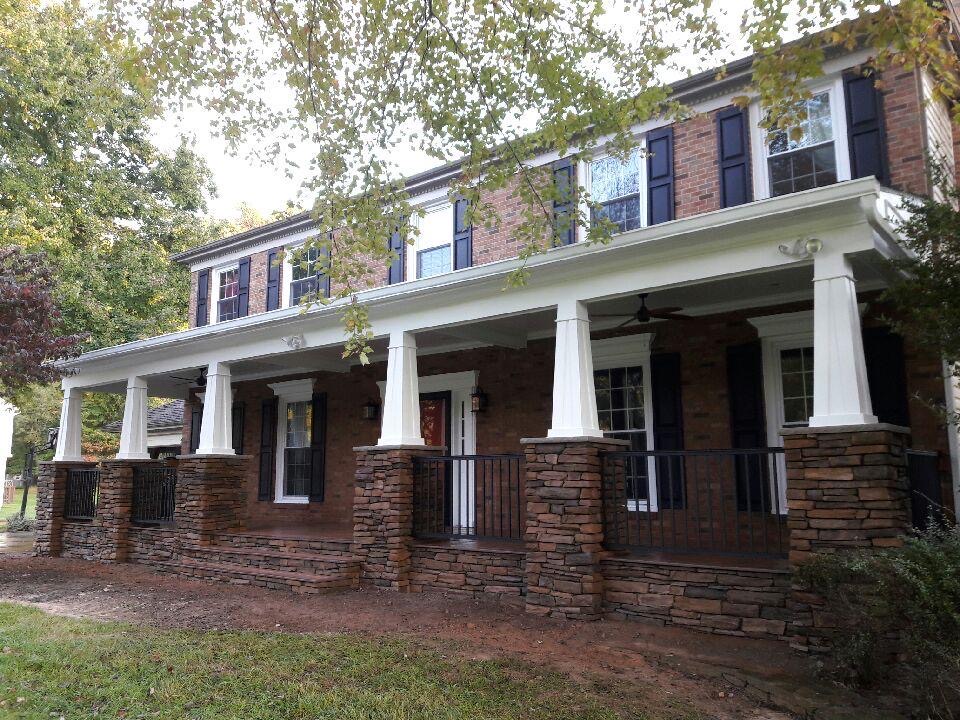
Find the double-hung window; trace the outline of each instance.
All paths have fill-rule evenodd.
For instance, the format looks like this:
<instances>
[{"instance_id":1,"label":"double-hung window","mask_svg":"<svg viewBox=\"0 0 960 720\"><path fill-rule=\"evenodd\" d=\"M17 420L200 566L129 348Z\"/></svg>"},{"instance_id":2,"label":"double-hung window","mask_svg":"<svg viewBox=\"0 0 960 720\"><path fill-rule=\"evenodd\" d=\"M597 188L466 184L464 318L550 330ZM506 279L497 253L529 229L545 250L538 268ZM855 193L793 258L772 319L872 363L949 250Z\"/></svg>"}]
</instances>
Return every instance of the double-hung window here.
<instances>
[{"instance_id":1,"label":"double-hung window","mask_svg":"<svg viewBox=\"0 0 960 720\"><path fill-rule=\"evenodd\" d=\"M407 253L407 278L425 278L452 271L454 220L454 211L452 203L445 201L424 208L424 216L415 219L419 232L413 245Z\"/></svg>"},{"instance_id":2,"label":"double-hung window","mask_svg":"<svg viewBox=\"0 0 960 720\"><path fill-rule=\"evenodd\" d=\"M216 322L221 322L234 319L240 314L238 306L239 300L240 278L239 265L227 268L220 269L217 273L216 304Z\"/></svg>"},{"instance_id":3,"label":"double-hung window","mask_svg":"<svg viewBox=\"0 0 960 720\"><path fill-rule=\"evenodd\" d=\"M590 162L590 195L592 200L600 206L593 210L593 222L606 218L616 226L615 232L623 232L641 227L643 215L642 188L642 170L643 162L639 150L634 149L625 161L612 156L599 158Z\"/></svg>"},{"instance_id":4,"label":"double-hung window","mask_svg":"<svg viewBox=\"0 0 960 720\"><path fill-rule=\"evenodd\" d=\"M284 446L284 463L283 496L292 498L309 496L311 476L311 464L312 404L311 400L286 402Z\"/></svg>"},{"instance_id":5,"label":"double-hung window","mask_svg":"<svg viewBox=\"0 0 960 720\"><path fill-rule=\"evenodd\" d=\"M780 369L783 421L784 426L806 426L813 413L813 346L804 346L780 350Z\"/></svg>"},{"instance_id":6,"label":"double-hung window","mask_svg":"<svg viewBox=\"0 0 960 720\"><path fill-rule=\"evenodd\" d=\"M832 103L830 91L822 91L805 100L800 112L798 124L792 128L771 130L766 135L766 159L770 185L770 193L773 197L836 183L838 179L837 152Z\"/></svg>"},{"instance_id":7,"label":"double-hung window","mask_svg":"<svg viewBox=\"0 0 960 720\"><path fill-rule=\"evenodd\" d=\"M321 269L320 264L320 248L314 246L307 250L292 251L291 266L290 298L289 305L294 306L299 304L302 298L306 297L310 299L314 298L318 291L319 285L318 275Z\"/></svg>"}]
</instances>

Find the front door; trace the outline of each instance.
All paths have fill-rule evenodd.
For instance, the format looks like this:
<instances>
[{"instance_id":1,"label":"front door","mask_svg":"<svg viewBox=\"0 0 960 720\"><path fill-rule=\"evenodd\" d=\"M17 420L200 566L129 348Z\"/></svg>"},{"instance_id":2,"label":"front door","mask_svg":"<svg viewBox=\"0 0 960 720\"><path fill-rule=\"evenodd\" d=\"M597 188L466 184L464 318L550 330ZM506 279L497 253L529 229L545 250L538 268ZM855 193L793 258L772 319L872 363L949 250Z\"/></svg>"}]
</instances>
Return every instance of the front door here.
<instances>
[{"instance_id":1,"label":"front door","mask_svg":"<svg viewBox=\"0 0 960 720\"><path fill-rule=\"evenodd\" d=\"M446 453L452 454L451 437L451 391L420 394L421 433L427 446L446 448ZM442 509L444 532L448 532L453 522L453 504L452 469L449 464L444 464L438 468L438 475L433 481L436 485L433 492L440 496L437 499Z\"/></svg>"}]
</instances>

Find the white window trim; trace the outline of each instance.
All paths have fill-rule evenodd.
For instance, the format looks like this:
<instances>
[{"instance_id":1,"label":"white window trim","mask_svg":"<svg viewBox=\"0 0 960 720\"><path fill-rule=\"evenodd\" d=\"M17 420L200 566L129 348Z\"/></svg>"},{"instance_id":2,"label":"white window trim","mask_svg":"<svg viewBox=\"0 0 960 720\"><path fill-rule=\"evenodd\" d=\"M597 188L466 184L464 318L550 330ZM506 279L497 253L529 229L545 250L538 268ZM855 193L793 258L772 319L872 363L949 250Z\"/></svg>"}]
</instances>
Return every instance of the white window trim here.
<instances>
[{"instance_id":1,"label":"white window trim","mask_svg":"<svg viewBox=\"0 0 960 720\"><path fill-rule=\"evenodd\" d=\"M651 349L654 333L642 333L633 335L591 341L594 370L604 370L621 367L640 366L643 374L644 428L647 450L654 450L654 432L652 392ZM656 476L656 462L654 456L649 456L647 460L648 488L648 502L627 500L627 511L642 512L658 512L658 498Z\"/></svg>"},{"instance_id":2,"label":"white window trim","mask_svg":"<svg viewBox=\"0 0 960 720\"><path fill-rule=\"evenodd\" d=\"M405 249L405 277L409 280L420 280L418 273L418 252L422 250L428 250L447 245L450 249L450 269L437 275L447 274L453 271L454 255L455 248L453 247L454 239L455 207L449 198L445 194L442 198L418 206L427 215L433 212L441 212L449 207L453 216L449 225L447 242L425 242L422 234L424 218L413 216L412 221L419 231L413 244L408 244Z\"/></svg>"},{"instance_id":3,"label":"white window trim","mask_svg":"<svg viewBox=\"0 0 960 720\"><path fill-rule=\"evenodd\" d=\"M233 261L228 263L217 266L211 270L211 277L208 302L208 312L209 324L215 324L228 321L219 321L218 305L219 295L220 279L222 274L231 270L236 270L238 273L238 283L239 281L239 261Z\"/></svg>"},{"instance_id":4,"label":"white window trim","mask_svg":"<svg viewBox=\"0 0 960 720\"><path fill-rule=\"evenodd\" d=\"M309 495L285 495L284 490L285 468L286 412L288 403L307 401L312 400L313 392L313 379L307 379L289 381L267 384L278 398L277 439L275 473L275 481L274 504L309 504Z\"/></svg>"},{"instance_id":5,"label":"white window trim","mask_svg":"<svg viewBox=\"0 0 960 720\"><path fill-rule=\"evenodd\" d=\"M296 251L302 249L308 240L312 240L314 238L309 238L303 242L287 247L283 247L283 256L280 279L281 284L280 307L286 308L291 306L291 287L293 271L292 257Z\"/></svg>"},{"instance_id":6,"label":"white window trim","mask_svg":"<svg viewBox=\"0 0 960 720\"><path fill-rule=\"evenodd\" d=\"M808 86L812 96L826 92L829 96L836 158L837 182L842 182L850 179L851 175L847 134L845 100L842 73L838 73L834 78ZM754 200L770 199L771 193L766 138L768 132L759 126L763 116L759 101L755 101L749 106L751 158L754 183Z\"/></svg>"},{"instance_id":7,"label":"white window trim","mask_svg":"<svg viewBox=\"0 0 960 720\"><path fill-rule=\"evenodd\" d=\"M606 152L598 152L590 157L579 161L576 168L579 193L578 205L580 213L589 223L591 219L590 209L586 198L592 189L592 163L610 157L612 153ZM635 151L639 153L639 170L640 224L641 228L648 226L648 186L646 152L646 134L636 139ZM589 228L582 224L577 230L577 242L585 242ZM614 233L615 236L622 233Z\"/></svg>"}]
</instances>

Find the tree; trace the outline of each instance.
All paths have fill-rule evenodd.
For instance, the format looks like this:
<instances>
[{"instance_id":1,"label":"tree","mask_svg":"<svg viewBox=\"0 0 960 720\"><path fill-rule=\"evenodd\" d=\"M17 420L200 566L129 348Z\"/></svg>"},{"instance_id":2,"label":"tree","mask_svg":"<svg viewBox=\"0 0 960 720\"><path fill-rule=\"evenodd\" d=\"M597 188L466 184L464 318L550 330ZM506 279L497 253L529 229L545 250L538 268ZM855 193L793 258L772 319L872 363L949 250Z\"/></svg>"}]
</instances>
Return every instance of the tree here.
<instances>
[{"instance_id":1,"label":"tree","mask_svg":"<svg viewBox=\"0 0 960 720\"><path fill-rule=\"evenodd\" d=\"M29 254L17 245L0 249L0 326L5 330L0 337L0 396L6 397L30 383L54 381L59 378L60 374L51 362L77 355L81 337L77 335L57 335L61 312L53 296L51 274L41 254Z\"/></svg>"},{"instance_id":2,"label":"tree","mask_svg":"<svg viewBox=\"0 0 960 720\"><path fill-rule=\"evenodd\" d=\"M487 199L492 191L514 184L526 207L517 233L523 259L545 250L557 237L551 207L566 191L530 161L544 151L581 158L602 145L623 155L636 144L631 128L655 116L682 117L691 111L671 98L667 78L714 65L732 48L756 52L752 87L769 111L764 123L792 129L798 100L806 95L804 81L819 74L826 50L833 46L877 48L870 64L880 70L896 65L931 67L938 79L936 94L952 99L958 96L957 60L947 44L948 26L941 8L924 0L796 0L751 0L743 19L739 42L722 31L723 8L706 0L607 1L595 0L309 0L293 3L255 0L192 1L177 5L111 0L105 9L118 33L141 48L136 61L153 76L162 97L177 103L196 103L213 110L220 130L232 144L254 138L263 158L296 166L306 156L319 234L310 244L333 249L326 270L342 298L364 287L370 265L383 265L396 257L384 241L397 227L410 242L417 232L395 155L404 142L442 162L461 159L461 174L452 191L471 200L468 221L495 225L501 220ZM366 357L370 328L362 304L346 305L347 352ZM584 223L593 206L587 194L564 222ZM589 229L588 242L606 242L611 226L597 223ZM527 273L522 267L510 280L523 283ZM791 32L802 39L786 45L783 38Z\"/></svg>"}]
</instances>

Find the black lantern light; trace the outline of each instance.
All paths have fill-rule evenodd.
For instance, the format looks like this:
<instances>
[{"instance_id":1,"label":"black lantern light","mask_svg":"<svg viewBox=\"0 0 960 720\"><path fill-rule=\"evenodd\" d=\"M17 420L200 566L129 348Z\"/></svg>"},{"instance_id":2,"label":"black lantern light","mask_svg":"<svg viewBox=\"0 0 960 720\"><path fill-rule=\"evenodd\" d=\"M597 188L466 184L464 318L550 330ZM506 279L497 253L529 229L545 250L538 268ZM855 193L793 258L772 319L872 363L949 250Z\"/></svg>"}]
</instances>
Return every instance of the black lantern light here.
<instances>
[{"instance_id":1,"label":"black lantern light","mask_svg":"<svg viewBox=\"0 0 960 720\"><path fill-rule=\"evenodd\" d=\"M379 404L371 400L362 406L362 417L366 420L376 420L378 417L380 408Z\"/></svg>"},{"instance_id":2,"label":"black lantern light","mask_svg":"<svg viewBox=\"0 0 960 720\"><path fill-rule=\"evenodd\" d=\"M487 406L487 396L478 385L471 394L471 412L476 413L481 412L485 410Z\"/></svg>"}]
</instances>

